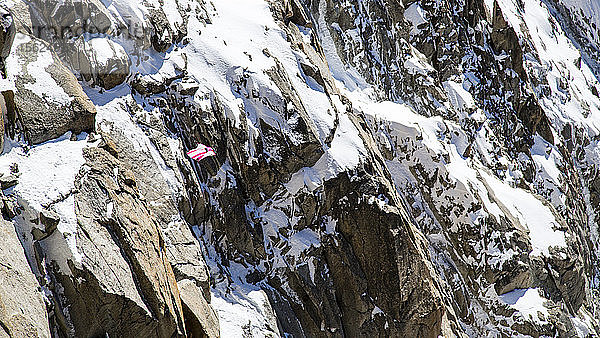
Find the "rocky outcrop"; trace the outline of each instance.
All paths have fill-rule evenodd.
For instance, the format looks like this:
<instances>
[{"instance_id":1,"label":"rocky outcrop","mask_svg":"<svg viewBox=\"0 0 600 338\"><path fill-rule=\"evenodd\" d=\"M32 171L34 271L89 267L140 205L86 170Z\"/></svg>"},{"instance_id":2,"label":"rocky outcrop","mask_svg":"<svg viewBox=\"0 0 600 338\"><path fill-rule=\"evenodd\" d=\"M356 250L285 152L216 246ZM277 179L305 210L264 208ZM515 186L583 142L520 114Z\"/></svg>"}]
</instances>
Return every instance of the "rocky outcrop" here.
<instances>
[{"instance_id":1,"label":"rocky outcrop","mask_svg":"<svg viewBox=\"0 0 600 338\"><path fill-rule=\"evenodd\" d=\"M190 279L184 279L178 282L185 321L186 332L189 337L220 337L219 324L217 316L211 306L205 301L203 294L199 292L200 289Z\"/></svg>"},{"instance_id":2,"label":"rocky outcrop","mask_svg":"<svg viewBox=\"0 0 600 338\"><path fill-rule=\"evenodd\" d=\"M168 185L174 183L165 180L159 167L152 156L146 152L139 151L131 140L127 138L118 125L102 123L101 128L108 132L102 132L104 143L103 147L108 151L118 157L127 173L129 182L137 187L139 193L147 202L147 206L160 228L161 235L164 239L165 252L178 284L186 287L180 290L182 304L188 316L184 314L186 326L191 325L196 331L201 327L209 337L217 336L218 319L210 306L210 297L209 274L200 247L185 220L181 219L176 201L172 195L172 188ZM156 146L166 162L174 168L178 165L170 153L169 145L164 133L164 127L155 117L140 115L138 120L149 128L150 138L154 144L149 147ZM140 114L145 114L135 103L130 102L130 108Z\"/></svg>"},{"instance_id":3,"label":"rocky outcrop","mask_svg":"<svg viewBox=\"0 0 600 338\"><path fill-rule=\"evenodd\" d=\"M2 73L2 77L6 77L5 61L9 54L15 37L16 29L14 21L14 17L3 7L0 11L0 52L0 69Z\"/></svg>"},{"instance_id":4,"label":"rocky outcrop","mask_svg":"<svg viewBox=\"0 0 600 338\"><path fill-rule=\"evenodd\" d=\"M344 334L348 336L378 335L436 337L442 333L442 320L445 311L427 259L425 242L415 234L416 230L412 226L400 208L392 206L381 206L374 197L386 192L385 184L377 186L376 180L365 173L358 172L359 179L350 181L348 176L327 182L326 187L327 205L332 209L327 213L337 221L336 226L341 235L340 242L349 244L333 245L327 249L326 258L329 264L340 305ZM377 315L373 315L376 306L382 312ZM375 302L359 295L368 294ZM391 323L386 327L380 327L385 322ZM411 308L410 312L404 312L404 308ZM396 262L390 266L389 261Z\"/></svg>"},{"instance_id":5,"label":"rocky outcrop","mask_svg":"<svg viewBox=\"0 0 600 338\"><path fill-rule=\"evenodd\" d=\"M404 69L403 57L410 48L404 39L407 33L407 28L403 18L404 4L400 1L368 1L360 5L355 1L342 2L314 0L305 2L306 7L311 14L318 35L329 36L334 45L330 46L326 45L325 54L328 58L335 57L341 58L348 71L354 70L358 72L370 83L376 84L380 89L379 94L385 96L395 96L404 89L404 79L405 73L389 71L396 68ZM350 76L344 79L345 86L356 87L363 86ZM359 29L360 23L354 19L359 17L365 19L365 24L369 25L369 29ZM346 33L355 29L362 36L359 40ZM364 53L373 50L377 53ZM298 8L295 12L302 13Z\"/></svg>"},{"instance_id":6,"label":"rocky outcrop","mask_svg":"<svg viewBox=\"0 0 600 338\"><path fill-rule=\"evenodd\" d=\"M83 151L88 164L76 181L75 207L79 226L77 242L77 249L83 256L80 262L71 262L70 271L54 271L57 280L64 289L64 302L59 306L69 314L75 336L93 336L107 334L112 336L149 335L160 337L169 337L185 334L183 312L176 280L168 260L160 228L151 215L145 201L141 200L131 173L107 151L99 148L91 148Z\"/></svg>"},{"instance_id":7,"label":"rocky outcrop","mask_svg":"<svg viewBox=\"0 0 600 338\"><path fill-rule=\"evenodd\" d=\"M27 140L35 145L60 136L69 131L76 133L94 130L96 108L84 92L77 80L52 51L51 47L43 41L33 37L19 34L18 41L10 58L8 64L15 79L16 90L14 100L19 121Z\"/></svg>"},{"instance_id":8,"label":"rocky outcrop","mask_svg":"<svg viewBox=\"0 0 600 338\"><path fill-rule=\"evenodd\" d=\"M129 74L131 63L128 55L120 45L106 38L96 38L86 41L81 37L75 44L75 49L70 59L70 64L76 72L82 76L84 80L89 82L93 85L98 85L109 90L125 82Z\"/></svg>"},{"instance_id":9,"label":"rocky outcrop","mask_svg":"<svg viewBox=\"0 0 600 338\"><path fill-rule=\"evenodd\" d=\"M507 22L501 9L497 1L494 1L494 6L492 10L492 17L491 21L492 31L490 37L491 37L492 47L499 53L503 52L507 53L510 57L511 68L518 73L523 80L527 80L527 75L524 68L523 61L523 48L520 43L519 38L516 33L514 28Z\"/></svg>"},{"instance_id":10,"label":"rocky outcrop","mask_svg":"<svg viewBox=\"0 0 600 338\"><path fill-rule=\"evenodd\" d=\"M0 220L0 237L3 243L0 247L0 337L51 337L45 303L42 291L29 265L12 223L4 220Z\"/></svg>"},{"instance_id":11,"label":"rocky outcrop","mask_svg":"<svg viewBox=\"0 0 600 338\"><path fill-rule=\"evenodd\" d=\"M171 28L171 26L162 8L158 7L159 8L149 8L149 21L153 29L153 34L152 32L151 39L152 47L157 51L163 53L167 51L171 46L174 42L174 33Z\"/></svg>"},{"instance_id":12,"label":"rocky outcrop","mask_svg":"<svg viewBox=\"0 0 600 338\"><path fill-rule=\"evenodd\" d=\"M53 0L49 1L37 0L30 3L29 10L32 14L33 34L37 37L45 40L50 39L65 40L69 38L87 33L95 34L100 33L110 33L113 27L110 14L104 4L99 0L77 0L59 1Z\"/></svg>"}]
</instances>

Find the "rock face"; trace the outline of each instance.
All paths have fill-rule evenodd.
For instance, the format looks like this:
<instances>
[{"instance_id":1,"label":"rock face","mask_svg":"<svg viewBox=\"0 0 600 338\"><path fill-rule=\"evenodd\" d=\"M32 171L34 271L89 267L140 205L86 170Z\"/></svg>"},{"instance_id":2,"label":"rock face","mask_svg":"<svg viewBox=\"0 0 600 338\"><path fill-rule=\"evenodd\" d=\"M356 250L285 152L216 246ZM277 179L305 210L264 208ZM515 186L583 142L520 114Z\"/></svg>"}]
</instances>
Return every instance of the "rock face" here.
<instances>
[{"instance_id":1,"label":"rock face","mask_svg":"<svg viewBox=\"0 0 600 338\"><path fill-rule=\"evenodd\" d=\"M2 189L0 234L8 244L0 250L0 289L0 337L29 335L66 337L129 336L176 337L438 337L521 336L594 337L600 335L599 259L598 216L600 212L599 79L600 8L593 1L481 0L418 1L382 0L270 0L18 1L5 2L16 19L0 40L10 41L11 26L18 33L6 61L6 79L0 80L7 145L0 159ZM217 155L196 162L185 155L199 143L211 146Z\"/></svg>"},{"instance_id":2,"label":"rock face","mask_svg":"<svg viewBox=\"0 0 600 338\"><path fill-rule=\"evenodd\" d=\"M61 38L77 36L86 33L110 33L113 25L109 11L100 0L75 0L59 1L51 0L49 1L37 0L31 3L29 7L29 12L34 14L32 16L32 21L36 37L40 37L47 39L56 37Z\"/></svg>"},{"instance_id":3,"label":"rock face","mask_svg":"<svg viewBox=\"0 0 600 338\"><path fill-rule=\"evenodd\" d=\"M0 248L0 292L0 337L23 337L27 336L44 337L51 337L48 322L48 318L41 289L29 265L12 223L2 220L0 224L0 235L4 243Z\"/></svg>"},{"instance_id":4,"label":"rock face","mask_svg":"<svg viewBox=\"0 0 600 338\"><path fill-rule=\"evenodd\" d=\"M332 209L325 214L334 219L338 219L337 228L340 233L340 240L345 239L350 242L346 245L332 245L327 249L326 258L330 266L342 314L342 325L344 334L348 336L357 336L383 334L393 336L412 336L433 337L440 333L444 311L426 256L426 246L424 240L410 233L416 232L402 210L399 201L385 181L380 181L359 169L352 179L348 176L326 182L326 206ZM384 206L366 201L382 194L389 194L389 198L398 200L397 206ZM383 311L380 319L371 315L375 305ZM375 304L359 296L365 293L378 300ZM386 321L394 323L385 327L379 326ZM403 308L412 308L410 312L403 312ZM350 265L346 262L354 262L354 266ZM396 262L390 266L389 261Z\"/></svg>"},{"instance_id":5,"label":"rock face","mask_svg":"<svg viewBox=\"0 0 600 338\"><path fill-rule=\"evenodd\" d=\"M46 42L30 36L18 34L18 41L14 46L14 51L7 63L13 73L16 90L14 99L19 121L25 136L31 143L38 144L58 137L69 131L76 133L94 130L96 108L84 92L77 80L52 51L50 46ZM49 90L54 93L48 95Z\"/></svg>"},{"instance_id":6,"label":"rock face","mask_svg":"<svg viewBox=\"0 0 600 338\"><path fill-rule=\"evenodd\" d=\"M82 184L76 184L75 204L80 230L77 250L84 255L81 269L73 268L74 280L81 276L85 282L69 285L68 278L61 283L65 288L66 298L74 303L67 304L76 335L93 336L104 334L119 336L144 335L167 337L184 334L183 313L175 277L169 263L159 227L152 218L144 202L140 200L134 181L129 180L127 170L108 152L101 149L91 149L83 152L89 170L82 171L76 181ZM103 313L93 322L89 321L92 313ZM107 248L112 248L113 257L107 256ZM113 318L119 318L120 325L114 326ZM128 302L133 302L136 306L123 306ZM132 312L123 315L123 310Z\"/></svg>"}]
</instances>

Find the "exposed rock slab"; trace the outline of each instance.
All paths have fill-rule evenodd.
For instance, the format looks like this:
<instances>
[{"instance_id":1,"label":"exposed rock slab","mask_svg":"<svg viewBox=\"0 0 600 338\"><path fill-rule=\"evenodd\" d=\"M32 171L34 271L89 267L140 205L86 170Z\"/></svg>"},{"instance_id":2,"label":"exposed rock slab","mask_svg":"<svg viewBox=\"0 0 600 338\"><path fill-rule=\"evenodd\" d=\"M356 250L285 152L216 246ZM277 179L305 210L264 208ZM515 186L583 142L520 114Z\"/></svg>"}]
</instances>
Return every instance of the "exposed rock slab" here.
<instances>
[{"instance_id":1,"label":"exposed rock slab","mask_svg":"<svg viewBox=\"0 0 600 338\"><path fill-rule=\"evenodd\" d=\"M0 237L2 241L0 248L0 337L50 337L46 307L40 287L27 261L22 245L18 238L13 224L0 219Z\"/></svg>"},{"instance_id":2,"label":"exposed rock slab","mask_svg":"<svg viewBox=\"0 0 600 338\"><path fill-rule=\"evenodd\" d=\"M80 267L72 266L73 276L83 278L77 283L67 276L62 277L60 282L64 286L67 303L76 334L86 336L106 333L112 336L150 335L160 337L170 337L184 334L183 314L174 274L168 261L160 228L150 213L144 200L140 198L136 186L127 180L126 170L119 161L103 149L91 148L84 152L88 167L82 171L76 182L75 207L80 227L77 244L84 256Z\"/></svg>"}]
</instances>

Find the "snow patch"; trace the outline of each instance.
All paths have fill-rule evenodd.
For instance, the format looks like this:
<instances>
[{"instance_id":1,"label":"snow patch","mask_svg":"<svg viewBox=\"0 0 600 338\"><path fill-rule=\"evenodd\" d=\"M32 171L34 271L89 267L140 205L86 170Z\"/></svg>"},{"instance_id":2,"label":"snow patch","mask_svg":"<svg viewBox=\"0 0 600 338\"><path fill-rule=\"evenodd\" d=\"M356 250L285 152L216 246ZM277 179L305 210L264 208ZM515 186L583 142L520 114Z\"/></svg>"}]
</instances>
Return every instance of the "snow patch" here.
<instances>
[{"instance_id":1,"label":"snow patch","mask_svg":"<svg viewBox=\"0 0 600 338\"><path fill-rule=\"evenodd\" d=\"M503 295L498 296L501 300L512 308L520 312L526 319L530 319L537 323L545 323L549 315L548 311L544 304L547 300L540 295L539 289L535 288L536 289L516 289ZM539 314L542 314L543 320L540 318Z\"/></svg>"},{"instance_id":2,"label":"snow patch","mask_svg":"<svg viewBox=\"0 0 600 338\"><path fill-rule=\"evenodd\" d=\"M417 27L428 22L425 17L425 13L417 1L407 8L405 9L404 14L405 19L410 22L412 26L411 30L411 34L415 35L420 33L421 30Z\"/></svg>"},{"instance_id":3,"label":"snow patch","mask_svg":"<svg viewBox=\"0 0 600 338\"><path fill-rule=\"evenodd\" d=\"M533 248L532 255L542 255L549 256L549 247L566 247L566 241L564 232L553 229L559 225L552 211L535 196L519 188L513 188L483 171L479 171L481 175L490 188L490 192L494 193L496 197L503 205L511 215L520 221L521 225L525 226L529 231L531 242Z\"/></svg>"}]
</instances>

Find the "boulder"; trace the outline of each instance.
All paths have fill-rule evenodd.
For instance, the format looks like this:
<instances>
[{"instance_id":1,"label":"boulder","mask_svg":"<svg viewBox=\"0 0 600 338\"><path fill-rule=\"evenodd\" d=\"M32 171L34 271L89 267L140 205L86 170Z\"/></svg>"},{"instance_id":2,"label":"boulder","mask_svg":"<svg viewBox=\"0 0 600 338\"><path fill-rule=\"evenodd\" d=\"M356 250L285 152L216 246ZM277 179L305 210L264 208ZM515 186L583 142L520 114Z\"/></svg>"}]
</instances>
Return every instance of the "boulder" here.
<instances>
[{"instance_id":1,"label":"boulder","mask_svg":"<svg viewBox=\"0 0 600 338\"><path fill-rule=\"evenodd\" d=\"M18 33L18 42L14 48L14 52L7 60L8 68L15 73L14 77L16 90L14 98L17 113L27 140L34 144L38 144L58 137L69 131L77 134L84 131L90 131L94 130L96 109L85 93L74 75L69 71L52 51L51 47L45 42L37 38Z\"/></svg>"},{"instance_id":2,"label":"boulder","mask_svg":"<svg viewBox=\"0 0 600 338\"><path fill-rule=\"evenodd\" d=\"M130 84L134 91L142 95L153 95L161 93L165 91L166 87L163 82L154 80L154 79L136 74L134 78L131 80Z\"/></svg>"},{"instance_id":3,"label":"boulder","mask_svg":"<svg viewBox=\"0 0 600 338\"><path fill-rule=\"evenodd\" d=\"M0 245L0 337L50 337L50 332L46 307L40 287L27 261L22 245L18 238L13 224L0 219L0 238L2 238L2 245Z\"/></svg>"},{"instance_id":4,"label":"boulder","mask_svg":"<svg viewBox=\"0 0 600 338\"><path fill-rule=\"evenodd\" d=\"M37 221L39 227L33 227L31 231L33 236L35 240L42 240L53 234L57 227L60 222L60 216L51 210L44 209L39 213L39 217Z\"/></svg>"},{"instance_id":5,"label":"boulder","mask_svg":"<svg viewBox=\"0 0 600 338\"><path fill-rule=\"evenodd\" d=\"M74 70L80 74L85 80L109 90L123 83L128 78L131 63L130 59L123 47L107 38L94 38L86 42L82 36L77 41L72 55L70 59L70 63Z\"/></svg>"}]
</instances>

